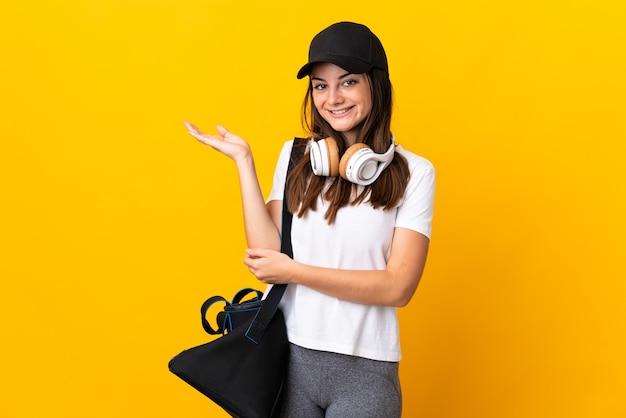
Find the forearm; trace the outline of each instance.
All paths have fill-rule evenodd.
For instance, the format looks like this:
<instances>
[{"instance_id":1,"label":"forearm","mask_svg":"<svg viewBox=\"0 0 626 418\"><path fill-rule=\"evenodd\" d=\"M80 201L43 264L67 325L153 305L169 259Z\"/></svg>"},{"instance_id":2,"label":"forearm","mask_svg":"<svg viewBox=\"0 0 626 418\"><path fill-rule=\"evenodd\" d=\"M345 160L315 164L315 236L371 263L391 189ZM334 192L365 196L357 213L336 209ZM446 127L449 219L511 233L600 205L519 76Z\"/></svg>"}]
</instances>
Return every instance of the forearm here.
<instances>
[{"instance_id":1,"label":"forearm","mask_svg":"<svg viewBox=\"0 0 626 418\"><path fill-rule=\"evenodd\" d=\"M253 158L251 154L249 156L236 162L239 179L243 213L245 233L248 247L272 249L272 250L280 251L280 235L279 230L272 220L267 209L258 179Z\"/></svg>"},{"instance_id":2,"label":"forearm","mask_svg":"<svg viewBox=\"0 0 626 418\"><path fill-rule=\"evenodd\" d=\"M294 262L288 282L301 284L336 298L356 303L399 307L404 306L409 302L417 287L420 276L407 277L408 272L399 272L387 270L344 270L316 267Z\"/></svg>"},{"instance_id":3,"label":"forearm","mask_svg":"<svg viewBox=\"0 0 626 418\"><path fill-rule=\"evenodd\" d=\"M429 239L420 233L402 228L396 228L389 259L384 270L354 270L319 267L298 262L276 251L254 248L249 249L244 262L255 276L260 280L267 283L301 284L333 297L357 303L400 307L408 304L416 290L423 273L428 253Z\"/></svg>"},{"instance_id":4,"label":"forearm","mask_svg":"<svg viewBox=\"0 0 626 418\"><path fill-rule=\"evenodd\" d=\"M316 267L294 262L293 266L289 269L289 282L300 283L318 291L341 299L358 303L391 306L404 306L409 303L417 288L423 273L428 253L429 239L425 236L417 232L402 228L395 228L391 251L385 270L346 270Z\"/></svg>"}]
</instances>

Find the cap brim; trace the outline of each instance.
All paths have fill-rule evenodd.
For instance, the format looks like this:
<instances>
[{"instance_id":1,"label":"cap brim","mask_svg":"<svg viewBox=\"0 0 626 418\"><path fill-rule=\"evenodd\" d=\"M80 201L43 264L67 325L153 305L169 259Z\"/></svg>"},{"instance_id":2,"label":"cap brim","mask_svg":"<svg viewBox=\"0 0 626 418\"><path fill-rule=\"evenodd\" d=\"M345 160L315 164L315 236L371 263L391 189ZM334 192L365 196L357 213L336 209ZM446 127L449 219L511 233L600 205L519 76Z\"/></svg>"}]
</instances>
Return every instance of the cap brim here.
<instances>
[{"instance_id":1,"label":"cap brim","mask_svg":"<svg viewBox=\"0 0 626 418\"><path fill-rule=\"evenodd\" d=\"M312 70L313 66L318 62L312 62L306 64L301 68L297 74L297 79L301 79L310 74Z\"/></svg>"},{"instance_id":2,"label":"cap brim","mask_svg":"<svg viewBox=\"0 0 626 418\"><path fill-rule=\"evenodd\" d=\"M310 74L317 63L326 62L336 65L351 73L356 74L364 73L372 69L373 65L354 58L342 56L326 56L324 57L319 57L303 66L297 74L297 78L301 79Z\"/></svg>"}]
</instances>

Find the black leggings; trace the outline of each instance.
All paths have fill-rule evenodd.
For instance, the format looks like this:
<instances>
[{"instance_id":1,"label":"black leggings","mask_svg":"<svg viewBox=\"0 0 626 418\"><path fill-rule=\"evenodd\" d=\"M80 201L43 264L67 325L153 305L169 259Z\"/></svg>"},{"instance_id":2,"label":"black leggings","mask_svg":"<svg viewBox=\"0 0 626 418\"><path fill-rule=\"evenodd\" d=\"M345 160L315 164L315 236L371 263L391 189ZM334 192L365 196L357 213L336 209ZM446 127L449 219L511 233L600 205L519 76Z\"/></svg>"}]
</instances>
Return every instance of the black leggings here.
<instances>
[{"instance_id":1,"label":"black leggings","mask_svg":"<svg viewBox=\"0 0 626 418\"><path fill-rule=\"evenodd\" d=\"M315 418L319 417L334 418L397 418L401 416L402 401L398 371L398 363L378 361L352 356L307 349L291 344L289 368L280 417L285 418Z\"/></svg>"}]
</instances>

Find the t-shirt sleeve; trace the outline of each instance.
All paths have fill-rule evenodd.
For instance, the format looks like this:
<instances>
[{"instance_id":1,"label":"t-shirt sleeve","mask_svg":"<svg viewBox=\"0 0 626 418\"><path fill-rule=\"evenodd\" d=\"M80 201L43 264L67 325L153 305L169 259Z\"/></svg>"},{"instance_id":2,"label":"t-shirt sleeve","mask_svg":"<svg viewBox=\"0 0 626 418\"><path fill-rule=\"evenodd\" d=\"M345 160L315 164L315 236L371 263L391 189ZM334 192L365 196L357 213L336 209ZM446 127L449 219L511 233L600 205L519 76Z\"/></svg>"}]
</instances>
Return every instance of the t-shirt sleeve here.
<instances>
[{"instance_id":1,"label":"t-shirt sleeve","mask_svg":"<svg viewBox=\"0 0 626 418\"><path fill-rule=\"evenodd\" d=\"M279 156L278 161L274 173L272 188L268 198L267 197L266 203L274 200L283 200L285 183L289 160L293 144L293 140L285 142Z\"/></svg>"},{"instance_id":2,"label":"t-shirt sleeve","mask_svg":"<svg viewBox=\"0 0 626 418\"><path fill-rule=\"evenodd\" d=\"M414 154L406 153L402 154L408 159L411 175L407 187L403 201L398 209L395 226L410 229L420 233L429 238L431 237L434 206L435 180L435 171L433 165L427 160Z\"/></svg>"}]
</instances>

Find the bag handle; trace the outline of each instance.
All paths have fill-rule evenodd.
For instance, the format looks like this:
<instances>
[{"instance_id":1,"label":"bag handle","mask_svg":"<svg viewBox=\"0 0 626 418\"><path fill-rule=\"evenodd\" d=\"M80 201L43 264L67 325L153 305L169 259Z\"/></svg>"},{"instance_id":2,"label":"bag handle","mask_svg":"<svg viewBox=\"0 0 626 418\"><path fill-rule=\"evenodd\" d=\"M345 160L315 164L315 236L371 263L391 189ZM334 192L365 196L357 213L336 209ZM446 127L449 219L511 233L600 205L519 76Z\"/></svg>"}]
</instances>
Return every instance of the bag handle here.
<instances>
[{"instance_id":1,"label":"bag handle","mask_svg":"<svg viewBox=\"0 0 626 418\"><path fill-rule=\"evenodd\" d=\"M292 213L289 211L287 201L287 179L293 168L304 155L307 143L307 140L302 138L295 138L293 142L292 148L285 181L285 186L283 198L281 228L281 252L293 259L293 253L291 237ZM283 296L287 286L286 284L281 284L272 286L267 296L245 334L248 339L258 344L263 336L265 331L273 317Z\"/></svg>"},{"instance_id":2,"label":"bag handle","mask_svg":"<svg viewBox=\"0 0 626 418\"><path fill-rule=\"evenodd\" d=\"M237 304L241 302L246 296L252 293L256 294L255 295L255 298L250 300L252 301L261 300L263 294L261 291L251 288L243 288L235 294L232 300L231 304Z\"/></svg>"},{"instance_id":3,"label":"bag handle","mask_svg":"<svg viewBox=\"0 0 626 418\"><path fill-rule=\"evenodd\" d=\"M225 330L225 319L222 313L218 314L217 321L218 328L214 329L210 324L206 317L208 311L213 304L222 302L225 303L226 307L238 304L247 296L250 294L254 294L254 298L249 301L260 301L263 295L261 291L251 288L244 288L237 292L234 296L231 302L230 302L221 296L214 296L206 300L201 307L201 320L203 328L210 335L224 334Z\"/></svg>"},{"instance_id":4,"label":"bag handle","mask_svg":"<svg viewBox=\"0 0 626 418\"><path fill-rule=\"evenodd\" d=\"M224 330L223 325L218 320L218 330L214 329L206 319L206 315L210 307L211 306L216 303L223 302L227 305L231 304L222 296L213 296L204 302L201 307L201 315L202 325L205 331L210 335L223 334Z\"/></svg>"}]
</instances>

